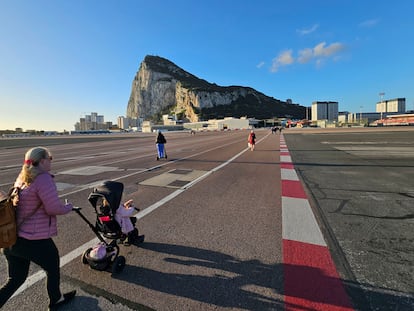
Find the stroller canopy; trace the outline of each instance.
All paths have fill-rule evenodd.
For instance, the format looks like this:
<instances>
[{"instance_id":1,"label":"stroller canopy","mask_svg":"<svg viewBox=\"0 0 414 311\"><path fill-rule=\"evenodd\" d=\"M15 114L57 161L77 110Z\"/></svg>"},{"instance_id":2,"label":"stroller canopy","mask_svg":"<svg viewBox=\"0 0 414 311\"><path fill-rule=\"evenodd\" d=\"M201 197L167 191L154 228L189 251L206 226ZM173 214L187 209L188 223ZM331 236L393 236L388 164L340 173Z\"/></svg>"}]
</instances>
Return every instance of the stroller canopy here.
<instances>
[{"instance_id":1,"label":"stroller canopy","mask_svg":"<svg viewBox=\"0 0 414 311\"><path fill-rule=\"evenodd\" d=\"M121 202L122 195L124 186L123 183L112 181L106 181L101 185L96 187L93 191L89 196L88 199L97 212L101 212L101 208L103 204L103 199L105 199L109 204L112 215L114 215L119 206Z\"/></svg>"}]
</instances>

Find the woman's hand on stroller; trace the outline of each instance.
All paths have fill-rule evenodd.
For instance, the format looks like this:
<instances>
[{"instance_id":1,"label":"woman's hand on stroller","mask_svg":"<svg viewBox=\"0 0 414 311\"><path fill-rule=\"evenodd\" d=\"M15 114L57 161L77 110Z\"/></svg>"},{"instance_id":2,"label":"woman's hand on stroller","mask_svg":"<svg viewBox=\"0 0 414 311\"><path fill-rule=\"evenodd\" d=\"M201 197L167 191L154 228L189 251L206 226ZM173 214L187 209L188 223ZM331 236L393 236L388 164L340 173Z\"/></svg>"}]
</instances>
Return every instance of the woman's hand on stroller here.
<instances>
[{"instance_id":1,"label":"woman's hand on stroller","mask_svg":"<svg viewBox=\"0 0 414 311\"><path fill-rule=\"evenodd\" d=\"M79 207L72 206L74 205L67 200L69 199L65 199L65 207L72 207L70 208L74 211L78 211L82 209Z\"/></svg>"},{"instance_id":2,"label":"woman's hand on stroller","mask_svg":"<svg viewBox=\"0 0 414 311\"><path fill-rule=\"evenodd\" d=\"M64 205L66 209L73 209L73 207L72 203L69 202L68 199L65 199L65 204Z\"/></svg>"}]
</instances>

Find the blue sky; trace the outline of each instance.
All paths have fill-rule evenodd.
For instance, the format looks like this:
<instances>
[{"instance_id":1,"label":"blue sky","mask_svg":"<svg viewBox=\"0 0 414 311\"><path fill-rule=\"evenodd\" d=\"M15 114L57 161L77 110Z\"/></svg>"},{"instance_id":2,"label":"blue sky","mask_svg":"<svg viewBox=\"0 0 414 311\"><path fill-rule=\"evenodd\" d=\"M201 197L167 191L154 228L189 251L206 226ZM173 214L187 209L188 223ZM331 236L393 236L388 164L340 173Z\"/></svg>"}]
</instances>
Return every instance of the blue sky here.
<instances>
[{"instance_id":1,"label":"blue sky","mask_svg":"<svg viewBox=\"0 0 414 311\"><path fill-rule=\"evenodd\" d=\"M157 55L168 59L185 70L203 79L222 86L237 85L251 87L267 95L281 100L292 99L294 103L310 106L313 101L339 101L339 111L361 112L374 112L376 103L380 100L379 92L385 92L384 99L405 97L407 110L414 110L414 65L413 61L414 29L414 1L408 0L337 0L244 1L140 0L52 0L0 0L0 129L72 130L80 117L95 111L104 116L106 121L116 123L117 117L125 115L132 82L140 64L146 55Z\"/></svg>"}]
</instances>

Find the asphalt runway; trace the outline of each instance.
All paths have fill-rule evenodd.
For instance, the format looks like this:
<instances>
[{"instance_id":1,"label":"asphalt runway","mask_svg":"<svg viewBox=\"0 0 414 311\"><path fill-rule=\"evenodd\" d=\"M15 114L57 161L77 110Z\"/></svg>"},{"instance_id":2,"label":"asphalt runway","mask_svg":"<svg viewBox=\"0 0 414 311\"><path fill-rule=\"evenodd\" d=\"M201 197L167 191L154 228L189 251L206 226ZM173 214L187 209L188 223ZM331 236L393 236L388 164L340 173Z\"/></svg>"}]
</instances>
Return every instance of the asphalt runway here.
<instances>
[{"instance_id":1,"label":"asphalt runway","mask_svg":"<svg viewBox=\"0 0 414 311\"><path fill-rule=\"evenodd\" d=\"M281 180L279 134L273 135L267 130L257 130L258 141L255 152L247 151L247 131L199 133L194 136L184 133L166 133L168 160L155 161L155 136L151 134L128 134L100 137L0 140L0 189L7 190L17 175L27 147L38 145L50 146L54 158L52 168L62 200L67 199L80 207L87 218L94 222L95 215L87 199L93 187L105 180L117 180L125 184L124 199L132 198L141 210L137 215L139 232L146 235L146 240L141 246L121 247L121 254L126 257L126 267L121 274L114 276L107 272L96 271L81 263L80 256L87 246L96 244L96 237L75 212L59 217L59 235L55 239L62 261L62 287L66 289L77 288L79 295L66 310L281 310L313 310L303 306L284 304L284 267L282 249ZM399 131L385 129L378 131L362 129L357 132L287 130L283 133L295 167L309 196L312 207L344 285L356 310L411 310L413 305L413 217L414 131L409 128ZM8 302L3 309L46 310L47 300L42 274L33 265L27 288ZM4 257L0 256L0 280L7 276ZM308 293L299 293L298 298L312 300ZM326 310L342 307L334 304L324 306Z\"/></svg>"}]
</instances>

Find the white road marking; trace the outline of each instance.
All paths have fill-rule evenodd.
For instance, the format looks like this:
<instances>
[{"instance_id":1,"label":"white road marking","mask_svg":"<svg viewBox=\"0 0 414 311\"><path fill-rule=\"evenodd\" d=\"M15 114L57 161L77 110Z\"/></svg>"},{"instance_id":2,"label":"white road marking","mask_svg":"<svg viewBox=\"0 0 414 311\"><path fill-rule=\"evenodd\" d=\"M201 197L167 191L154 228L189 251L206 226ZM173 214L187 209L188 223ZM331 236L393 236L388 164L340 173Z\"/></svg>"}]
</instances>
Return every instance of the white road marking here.
<instances>
[{"instance_id":1,"label":"white road marking","mask_svg":"<svg viewBox=\"0 0 414 311\"><path fill-rule=\"evenodd\" d=\"M326 246L326 243L321 232L307 199L294 198L286 197L282 197L282 223L283 239L318 245L322 246Z\"/></svg>"},{"instance_id":2,"label":"white road marking","mask_svg":"<svg viewBox=\"0 0 414 311\"><path fill-rule=\"evenodd\" d=\"M88 176L98 174L105 172L114 171L121 171L121 169L113 167L105 166L85 166L77 168L60 172L60 175L64 174L71 175L75 175Z\"/></svg>"},{"instance_id":3,"label":"white road marking","mask_svg":"<svg viewBox=\"0 0 414 311\"><path fill-rule=\"evenodd\" d=\"M299 181L298 175L294 169L289 169L281 168L281 179L284 180Z\"/></svg>"},{"instance_id":4,"label":"white road marking","mask_svg":"<svg viewBox=\"0 0 414 311\"><path fill-rule=\"evenodd\" d=\"M289 156L281 155L280 157L280 161L284 163L292 163L292 161L291 156Z\"/></svg>"}]
</instances>

